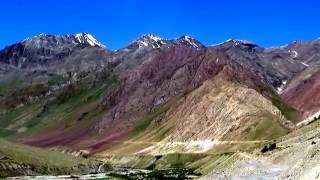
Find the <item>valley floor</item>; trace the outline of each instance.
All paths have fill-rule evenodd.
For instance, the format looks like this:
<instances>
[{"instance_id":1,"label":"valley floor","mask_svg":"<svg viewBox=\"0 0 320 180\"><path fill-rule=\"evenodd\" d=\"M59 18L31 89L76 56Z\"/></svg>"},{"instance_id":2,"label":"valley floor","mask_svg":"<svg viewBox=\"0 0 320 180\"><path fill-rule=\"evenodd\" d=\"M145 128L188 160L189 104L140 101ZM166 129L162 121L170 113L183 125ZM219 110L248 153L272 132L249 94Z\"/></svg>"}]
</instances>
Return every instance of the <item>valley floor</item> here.
<instances>
[{"instance_id":1,"label":"valley floor","mask_svg":"<svg viewBox=\"0 0 320 180\"><path fill-rule=\"evenodd\" d=\"M167 177L188 179L201 177L200 179L219 179L223 180L236 179L262 180L285 179L296 179L307 180L320 179L320 122L316 121L312 123L276 140L276 148L263 153L261 151L262 147L271 142L257 141L217 141L213 143L213 141L171 142L173 143L155 142L126 141L121 142L127 146L139 146L143 145L144 151L139 150L135 153L128 155L112 155L102 154L95 156L111 164L115 168L100 174L91 174L75 176L70 175L50 176L20 176L19 179L71 179L75 178L86 179L125 178L146 178L150 177L154 178ZM12 152L3 150L2 154L6 154L6 157L17 158L17 157L7 153ZM9 143L4 142L9 147L14 146ZM37 150L41 154L43 150ZM25 153L29 148L23 150ZM21 155L20 159L26 157ZM21 149L22 146L16 146Z\"/></svg>"}]
</instances>

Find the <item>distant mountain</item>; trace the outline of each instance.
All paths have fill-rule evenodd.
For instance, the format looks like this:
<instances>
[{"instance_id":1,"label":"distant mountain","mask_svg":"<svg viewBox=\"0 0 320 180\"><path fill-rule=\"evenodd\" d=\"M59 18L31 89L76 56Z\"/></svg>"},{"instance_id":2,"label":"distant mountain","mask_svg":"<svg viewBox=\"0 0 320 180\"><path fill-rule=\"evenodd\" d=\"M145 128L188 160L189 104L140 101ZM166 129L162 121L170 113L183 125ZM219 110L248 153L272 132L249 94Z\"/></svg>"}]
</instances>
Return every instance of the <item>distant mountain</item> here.
<instances>
[{"instance_id":1,"label":"distant mountain","mask_svg":"<svg viewBox=\"0 0 320 180\"><path fill-rule=\"evenodd\" d=\"M129 46L126 47L129 49L133 49L149 47L150 48L160 48L161 46L166 44L167 42L166 40L162 40L161 38L151 34L147 34L140 37L129 45Z\"/></svg>"},{"instance_id":2,"label":"distant mountain","mask_svg":"<svg viewBox=\"0 0 320 180\"><path fill-rule=\"evenodd\" d=\"M24 41L9 46L0 52L0 61L20 68L24 68L29 66L33 66L42 65L52 61L58 61L69 55L73 52L77 50L82 49L89 47L95 47L104 48L104 46L95 39L94 40L93 36L87 33L81 33L73 35L58 36L42 34L23 40Z\"/></svg>"},{"instance_id":3,"label":"distant mountain","mask_svg":"<svg viewBox=\"0 0 320 180\"><path fill-rule=\"evenodd\" d=\"M204 48L206 47L197 40L189 36L182 36L178 38L175 41L175 43L180 44L191 47L196 48Z\"/></svg>"},{"instance_id":4,"label":"distant mountain","mask_svg":"<svg viewBox=\"0 0 320 180\"><path fill-rule=\"evenodd\" d=\"M149 34L148 34L140 37L125 48L129 49L148 48L153 48L169 47L175 45L182 45L191 47L196 48L204 48L205 46L200 43L200 42L193 38L188 36L182 36L176 39L172 40L167 39L163 39L155 35Z\"/></svg>"}]
</instances>

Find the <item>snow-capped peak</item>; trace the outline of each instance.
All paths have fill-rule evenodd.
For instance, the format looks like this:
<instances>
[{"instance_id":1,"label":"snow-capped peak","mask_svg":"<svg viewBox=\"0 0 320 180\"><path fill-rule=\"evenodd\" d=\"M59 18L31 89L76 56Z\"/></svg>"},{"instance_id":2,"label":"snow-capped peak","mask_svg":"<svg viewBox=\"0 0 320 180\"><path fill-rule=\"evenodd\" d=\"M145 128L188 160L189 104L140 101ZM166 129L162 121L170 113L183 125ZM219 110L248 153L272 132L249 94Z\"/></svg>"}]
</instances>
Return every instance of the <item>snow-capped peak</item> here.
<instances>
[{"instance_id":1,"label":"snow-capped peak","mask_svg":"<svg viewBox=\"0 0 320 180\"><path fill-rule=\"evenodd\" d=\"M105 47L105 46L96 40L91 34L87 33L79 33L74 35L75 38L78 43L87 43L91 46L94 46Z\"/></svg>"},{"instance_id":2,"label":"snow-capped peak","mask_svg":"<svg viewBox=\"0 0 320 180\"><path fill-rule=\"evenodd\" d=\"M228 42L226 43L231 42L235 44L235 45L244 44L255 44L247 40L232 39L229 39L225 41Z\"/></svg>"},{"instance_id":3,"label":"snow-capped peak","mask_svg":"<svg viewBox=\"0 0 320 180\"><path fill-rule=\"evenodd\" d=\"M229 39L227 40L222 43L220 43L213 46L225 47L229 48L231 47L235 47L243 49L250 50L250 51L254 49L254 48L261 49L263 49L258 46L258 45L252 42L245 40L233 39Z\"/></svg>"},{"instance_id":4,"label":"snow-capped peak","mask_svg":"<svg viewBox=\"0 0 320 180\"><path fill-rule=\"evenodd\" d=\"M163 45L167 43L160 38L160 37L150 34L147 34L142 36L132 43L133 44L128 47L136 45L138 46L138 48L146 47L159 48Z\"/></svg>"},{"instance_id":5,"label":"snow-capped peak","mask_svg":"<svg viewBox=\"0 0 320 180\"><path fill-rule=\"evenodd\" d=\"M159 37L151 34L147 35L144 36L151 39L154 41L159 41L163 40Z\"/></svg>"},{"instance_id":6,"label":"snow-capped peak","mask_svg":"<svg viewBox=\"0 0 320 180\"><path fill-rule=\"evenodd\" d=\"M91 34L87 33L83 33L64 35L53 35L42 33L41 34L28 38L25 39L21 42L32 46L37 46L37 47L53 45L70 44L76 45L79 44L83 44L87 46L92 46L101 47L105 48L105 46L96 40Z\"/></svg>"},{"instance_id":7,"label":"snow-capped peak","mask_svg":"<svg viewBox=\"0 0 320 180\"><path fill-rule=\"evenodd\" d=\"M195 39L189 36L183 35L185 36L182 36L176 39L177 42L185 45L190 46L194 48L198 48L203 47L203 45Z\"/></svg>"},{"instance_id":8,"label":"snow-capped peak","mask_svg":"<svg viewBox=\"0 0 320 180\"><path fill-rule=\"evenodd\" d=\"M182 36L183 39L189 43L192 47L196 48L200 47L194 42L194 39L189 36Z\"/></svg>"}]
</instances>

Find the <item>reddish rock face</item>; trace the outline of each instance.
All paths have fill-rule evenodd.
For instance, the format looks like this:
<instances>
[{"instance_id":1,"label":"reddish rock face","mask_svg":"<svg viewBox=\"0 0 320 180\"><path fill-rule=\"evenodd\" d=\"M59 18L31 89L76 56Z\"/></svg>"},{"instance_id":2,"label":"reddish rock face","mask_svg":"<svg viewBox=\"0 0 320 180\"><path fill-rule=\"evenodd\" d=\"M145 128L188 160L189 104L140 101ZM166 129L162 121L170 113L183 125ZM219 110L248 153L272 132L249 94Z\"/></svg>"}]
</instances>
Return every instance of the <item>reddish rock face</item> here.
<instances>
[{"instance_id":1,"label":"reddish rock face","mask_svg":"<svg viewBox=\"0 0 320 180\"><path fill-rule=\"evenodd\" d=\"M155 55L151 57L141 65L133 69L128 71L122 76L120 85L117 90L110 94L106 99L104 103L109 110L96 127L100 129L118 128L131 126L135 120L139 120L145 114L155 108L164 104L174 97L175 97L192 90L199 86L205 81L213 77L222 71L225 76L238 81L254 89L260 89L261 86L265 86L252 72L239 64L235 59L231 59L222 51L211 48L205 49L196 49L181 45L159 50Z\"/></svg>"},{"instance_id":2,"label":"reddish rock face","mask_svg":"<svg viewBox=\"0 0 320 180\"><path fill-rule=\"evenodd\" d=\"M298 110L300 110L299 111L301 115L301 120L302 120L315 113L319 111L320 109L320 71L318 71L306 77L297 77L296 80L289 84L287 88L283 93L282 95L287 103ZM304 74L300 75L303 76Z\"/></svg>"},{"instance_id":3,"label":"reddish rock face","mask_svg":"<svg viewBox=\"0 0 320 180\"><path fill-rule=\"evenodd\" d=\"M121 78L119 88L108 96L105 101L106 107L111 109L109 111L99 123L99 128L106 128L114 126L117 122L122 121L121 126L125 125L130 125L133 119L138 119L141 115L166 102L172 97L184 92L193 80L197 70L200 65L204 57L205 49L197 50L183 46L178 46L165 49L161 49L142 64L134 69L127 71Z\"/></svg>"}]
</instances>

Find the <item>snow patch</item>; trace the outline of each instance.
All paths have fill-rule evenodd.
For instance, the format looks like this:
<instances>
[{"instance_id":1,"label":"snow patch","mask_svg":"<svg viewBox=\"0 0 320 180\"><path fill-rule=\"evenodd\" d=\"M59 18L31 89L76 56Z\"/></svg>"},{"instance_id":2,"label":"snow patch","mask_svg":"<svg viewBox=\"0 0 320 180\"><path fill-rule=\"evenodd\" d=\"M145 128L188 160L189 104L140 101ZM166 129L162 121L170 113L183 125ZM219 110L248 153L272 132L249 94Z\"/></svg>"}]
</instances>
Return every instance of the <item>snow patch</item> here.
<instances>
[{"instance_id":1,"label":"snow patch","mask_svg":"<svg viewBox=\"0 0 320 180\"><path fill-rule=\"evenodd\" d=\"M304 62L302 62L300 63L307 67L309 67L309 65Z\"/></svg>"},{"instance_id":2,"label":"snow patch","mask_svg":"<svg viewBox=\"0 0 320 180\"><path fill-rule=\"evenodd\" d=\"M209 45L209 47L213 47L223 45L225 43L223 42L219 43Z\"/></svg>"},{"instance_id":3,"label":"snow patch","mask_svg":"<svg viewBox=\"0 0 320 180\"><path fill-rule=\"evenodd\" d=\"M152 39L154 41L161 41L161 38L153 35L149 35L150 39Z\"/></svg>"},{"instance_id":4,"label":"snow patch","mask_svg":"<svg viewBox=\"0 0 320 180\"><path fill-rule=\"evenodd\" d=\"M224 42L232 42L236 45L243 44L255 44L252 42L247 40L233 39L229 39Z\"/></svg>"},{"instance_id":5,"label":"snow patch","mask_svg":"<svg viewBox=\"0 0 320 180\"><path fill-rule=\"evenodd\" d=\"M294 50L289 50L288 52L290 53L293 58L299 57L298 56L298 52Z\"/></svg>"},{"instance_id":6,"label":"snow patch","mask_svg":"<svg viewBox=\"0 0 320 180\"><path fill-rule=\"evenodd\" d=\"M159 48L163 45L166 44L161 38L154 35L148 34L150 35L144 35L137 40L136 43L137 43L139 48L146 47Z\"/></svg>"},{"instance_id":7,"label":"snow patch","mask_svg":"<svg viewBox=\"0 0 320 180\"><path fill-rule=\"evenodd\" d=\"M148 45L148 43L143 41L137 41L139 42L138 45L139 43L139 48L144 46L147 47Z\"/></svg>"},{"instance_id":8,"label":"snow patch","mask_svg":"<svg viewBox=\"0 0 320 180\"><path fill-rule=\"evenodd\" d=\"M75 34L74 38L75 36L75 38L78 42L79 43L87 43L91 46L94 46L105 47L105 46L98 42L91 34L85 33L77 33L79 34Z\"/></svg>"},{"instance_id":9,"label":"snow patch","mask_svg":"<svg viewBox=\"0 0 320 180\"><path fill-rule=\"evenodd\" d=\"M210 45L208 46L213 47L223 45L223 44L231 42L235 44L235 45L244 44L254 44L253 42L246 40L232 39L228 39L223 42Z\"/></svg>"},{"instance_id":10,"label":"snow patch","mask_svg":"<svg viewBox=\"0 0 320 180\"><path fill-rule=\"evenodd\" d=\"M194 39L189 36L184 36L181 38L194 48L199 48L199 47L194 41Z\"/></svg>"},{"instance_id":11,"label":"snow patch","mask_svg":"<svg viewBox=\"0 0 320 180\"><path fill-rule=\"evenodd\" d=\"M284 88L287 83L287 81L283 81L281 86L277 88L277 93L280 94L281 94Z\"/></svg>"}]
</instances>

